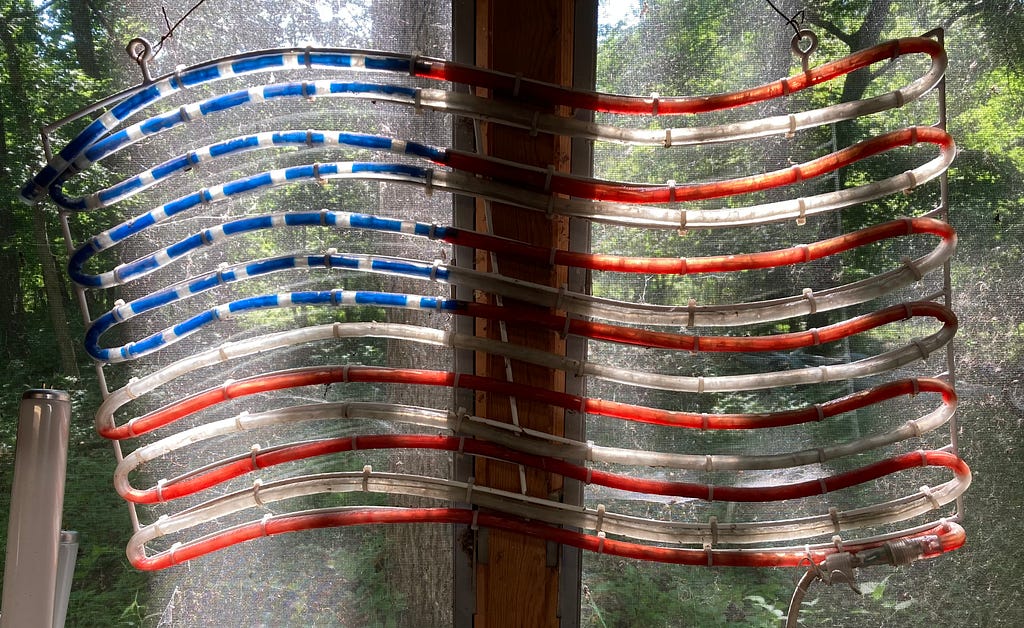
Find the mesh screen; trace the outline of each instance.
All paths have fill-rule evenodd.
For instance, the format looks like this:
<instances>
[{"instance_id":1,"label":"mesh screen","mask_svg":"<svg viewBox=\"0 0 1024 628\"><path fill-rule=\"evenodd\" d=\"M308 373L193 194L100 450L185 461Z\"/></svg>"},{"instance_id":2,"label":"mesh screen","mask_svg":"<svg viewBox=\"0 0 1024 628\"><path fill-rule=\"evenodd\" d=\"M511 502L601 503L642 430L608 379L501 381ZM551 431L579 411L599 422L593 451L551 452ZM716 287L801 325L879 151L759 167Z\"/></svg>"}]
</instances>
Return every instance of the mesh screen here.
<instances>
[{"instance_id":1,"label":"mesh screen","mask_svg":"<svg viewBox=\"0 0 1024 628\"><path fill-rule=\"evenodd\" d=\"M173 570L152 576L147 621L166 626L225 625L421 625L442 625L451 622L451 531L445 526L387 526L314 531L245 544L215 554L199 568ZM156 77L184 64L256 49L295 46L344 46L450 56L450 7L446 2L406 3L400 1L309 5L286 13L270 7L212 2L197 8L151 64ZM411 117L407 108L361 100L297 98L251 104L203 117L116 153L88 183L106 184L190 150L264 132L327 130L377 134L445 146L451 135L451 120L429 112ZM224 223L272 213L330 210L445 223L450 215L451 199L442 193L426 199L418 190L382 181L343 181L335 183L302 185L235 197L189 212L135 236L86 267L105 271ZM447 245L388 234L318 226L262 229L227 238L121 287L85 293L92 318L112 308L116 298L130 303L167 286L179 285L217 270L283 255L380 255L429 260L451 257ZM192 372L125 406L118 416L138 416L216 384L274 370L330 364L385 365L445 369L453 359L445 349L385 339L343 338L301 343L273 352L252 355ZM444 295L447 290L432 283L337 269L295 269L221 285L168 306L141 314L102 337L103 346L120 346L165 329L219 304L275 293L362 289ZM367 306L335 307L311 306L264 311L225 319L152 355L102 369L110 391L207 348L298 327L365 321L419 322L446 329L448 317ZM103 213L69 219L74 245L124 219L198 190L266 171L315 162L388 160L388 156L356 148L299 147L258 150L202 164ZM335 416L253 429L191 444L142 465L129 476L133 487L151 487L204 465L252 450L318 438L418 430L392 421L367 419L354 412L350 420ZM447 407L448 391L396 385L340 384L269 392L218 405L181 423L126 442L123 454L190 427L289 406L360 400ZM307 464L285 463L259 473L264 484L301 474L360 470L364 467L444 477L450 464L446 455L405 451L318 457ZM336 78L337 73L309 70L271 73L190 88L127 120L128 124L254 85ZM299 497L263 508L264 513L363 503L413 506L423 500L350 497L342 494ZM242 477L167 505L139 506L137 516L143 525L214 496L252 487L253 476ZM154 38L165 31L160 15L149 4L130 11L144 21L137 33ZM194 529L197 536L254 518L251 509ZM138 68L124 59L125 85L138 79ZM77 127L62 127L53 144L60 147ZM150 551L167 550L171 543L157 540Z\"/></svg>"},{"instance_id":2,"label":"mesh screen","mask_svg":"<svg viewBox=\"0 0 1024 628\"><path fill-rule=\"evenodd\" d=\"M442 626L451 622L451 532L444 526L386 526L314 531L265 539L215 552L199 565L153 576L152 622L161 625L389 624ZM731 91L794 73L787 26L761 3L743 2L724 7L707 3L605 3L599 45L599 91L663 95ZM261 47L320 45L365 47L449 57L450 6L396 1L332 6L322 2L283 16L274 9L210 3L191 15L189 37L168 39L154 75L184 63ZM587 554L584 562L583 622L589 625L764 625L778 614L779 594L793 586L789 572L678 568ZM652 183L710 181L781 169L908 125L933 125L940 119L938 94L892 112L783 137L668 149L597 143L594 170L602 178ZM817 384L725 393L680 393L588 380L588 397L707 415L778 411L817 404L909 377L966 375L967 420L990 412L1005 418L1019 413L1014 354L965 352L954 362L944 349L890 372ZM84 179L89 189L193 147L265 131L339 128L448 146L452 132L449 117L366 100L292 98L243 107L203 118L120 152ZM920 235L885 241L815 262L766 270L681 277L594 272L594 295L637 303L684 306L759 301L822 291L905 266L934 247L936 238ZM596 253L690 258L783 248L833 237L901 216L923 216L944 210L939 182L899 195L818 216L739 229L646 230L596 223L591 234ZM213 203L135 236L86 267L103 271L228 221L271 213L331 209L449 224L452 198L386 182L344 182L290 186ZM743 432L668 428L589 416L586 435L598 445L681 454L770 454L825 448L882 433L936 408L937 394L908 395L811 425ZM448 246L382 234L290 226L233 237L112 290L85 293L91 316L218 268L286 252L390 255L428 261L452 257ZM588 361L661 374L701 378L843 365L897 348L936 331L934 320L914 318L823 346L745 354L667 351L591 342ZM945 470L915 469L860 487L799 500L762 504L683 499L589 486L586 506L665 521L771 521L854 510L946 481ZM384 339L326 339L244 357L188 374L124 406L119 417L137 416L224 381L289 367L348 364L450 369L451 351ZM152 355L102 369L110 390L211 347L298 327L385 319L450 329L448 318L361 305L347 308L299 307L226 318ZM808 609L826 624L855 613L925 623L952 618L974 623L1016 603L1010 594L978 611L943 607L941 583L953 573L974 591L972 577L992 563L955 556L939 566L915 566L873 584L873 606L825 592L831 610ZM222 286L120 325L104 336L104 345L122 345L223 303L274 292L365 289L446 296L444 287L361 272L288 270ZM197 167L116 207L69 220L74 245L129 216L195 191L277 167L341 160L396 160L356 148L259 150ZM1013 339L1021 285L1011 269L997 289L968 275L988 254L990 207L954 192L953 223L974 242L952 269L962 289L953 300L970 334ZM207 462L311 438L417 430L381 420L336 418L256 429L195 444L147 463L130 477L134 486L155 486ZM450 391L390 384L338 384L305 387L229 400L175 426L126 443L124 455L171 432L286 406L360 400L448 408ZM690 470L598 463L592 467L647 478L746 488L793 483L845 472L913 449L942 449L958 436L954 424L911 440L815 464L767 470ZM948 283L940 270L905 288L858 305L745 327L675 326L672 331L718 335L778 334L824 326L912 300L946 300ZM848 171L749 197L692 203L696 210L823 194L917 166L935 155L928 144L870 159ZM260 473L262 483L303 473L386 470L446 477L448 455L387 451L285 464ZM925 59L907 57L876 66L857 97L870 98L905 84L928 69ZM360 503L403 506L434 503L416 499L317 494L267 507L265 513ZM845 100L845 90L829 87L752 108L762 117ZM230 79L213 88L195 87L167 99L158 109L169 113L208 97L252 85L253 80ZM936 16L902 10L884 38L916 35L936 23ZM639 128L690 127L691 118L599 116L599 122ZM142 524L208 498L207 494L138 510ZM845 55L848 47L824 36L811 64ZM328 77L323 71L266 74L263 83ZM889 533L935 520L934 512L903 522L880 526L870 533ZM702 115L700 124L728 123L751 116L748 110ZM251 519L249 513L221 517L199 533ZM252 488L251 476L217 486L217 494ZM953 64L950 91L966 90L966 72ZM155 19L141 32L160 33L163 26L152 10L140 8L137 14ZM52 139L59 147L81 127L71 124ZM978 307L994 290L1000 295L983 317ZM949 505L940 515L972 513ZM1000 505L978 515L995 519ZM403 85L423 85L413 79L392 79ZM828 533L807 542L830 542ZM170 549L161 539L151 549Z\"/></svg>"},{"instance_id":3,"label":"mesh screen","mask_svg":"<svg viewBox=\"0 0 1024 628\"><path fill-rule=\"evenodd\" d=\"M597 89L619 93L666 94L728 91L798 73L801 61L790 48L791 28L763 2L711 3L601 3ZM722 569L681 571L654 564L626 564L614 558L585 554L581 609L584 625L771 625L787 610L782 591L792 591L796 577L790 572ZM597 143L594 172L601 177L649 181L717 180L785 167L901 126L940 123L939 93L896 112L776 138L665 151ZM794 267L680 279L649 276L594 275L594 292L654 303L722 303L775 298L861 279L921 254L933 242L909 238ZM885 431L930 411L937 399L924 396L894 400L807 426L738 433L676 430L588 419L588 438L658 451L719 454L768 453L828 447ZM942 206L938 182L905 194L807 219L806 224L782 223L749 229L695 230L654 235L599 225L593 231L594 249L695 256L760 251L823 239L895 217L930 215ZM809 625L920 625L968 617L1001 623L989 610L950 598L948 582L968 582L980 572L956 556L892 574L865 569L861 575L871 596L859 600L843 585L812 592L801 619ZM593 382L590 395L704 413L767 411L823 401L904 377L935 376L977 379L973 356L942 352L883 375L815 385L726 394L676 395ZM700 353L670 355L591 343L590 355L618 364L641 364L658 372L697 376L791 369L850 362L929 332L929 324L904 324L811 349L726 356ZM588 488L587 503L665 519L731 522L805 516L860 507L939 480L943 475L915 471L858 488L769 506L663 498ZM758 486L815 479L914 449L947 447L964 430L954 421L950 428L858 455L790 469L739 472L658 470L626 466L626 472L662 479L680 477L720 485ZM772 331L785 331L822 325L903 301L946 298L941 270L912 286L861 305L788 321ZM871 98L921 73L920 58L872 66L870 77L852 75L842 87L825 88L827 103L856 94ZM794 196L854 185L868 173L920 163L930 154L927 149L881 158L795 188ZM947 33L951 60L948 88L954 107L968 77L958 65L974 27ZM893 8L899 16L884 29L884 38L919 35L933 27L939 15ZM978 202L953 192L952 219L963 241L980 237ZM976 396L961 386L960 419L977 428L976 419L1003 406L988 394ZM786 105L759 105L758 112L769 116L822 104L823 94L791 96ZM822 39L812 58L821 61L849 52L848 46L806 22ZM696 124L687 118L670 123L659 119L636 122L651 129ZM972 311L971 300L953 290L952 305L961 314ZM736 112L702 117L700 124L736 120ZM953 263L954 279L974 262L963 260L963 248ZM752 330L711 328L704 333L746 334ZM955 138L965 122L953 115L949 124ZM785 2L778 5L790 16L802 7ZM962 314L960 330L977 328ZM967 521L987 515L973 513L968 503ZM756 201L779 198L770 194Z\"/></svg>"}]
</instances>

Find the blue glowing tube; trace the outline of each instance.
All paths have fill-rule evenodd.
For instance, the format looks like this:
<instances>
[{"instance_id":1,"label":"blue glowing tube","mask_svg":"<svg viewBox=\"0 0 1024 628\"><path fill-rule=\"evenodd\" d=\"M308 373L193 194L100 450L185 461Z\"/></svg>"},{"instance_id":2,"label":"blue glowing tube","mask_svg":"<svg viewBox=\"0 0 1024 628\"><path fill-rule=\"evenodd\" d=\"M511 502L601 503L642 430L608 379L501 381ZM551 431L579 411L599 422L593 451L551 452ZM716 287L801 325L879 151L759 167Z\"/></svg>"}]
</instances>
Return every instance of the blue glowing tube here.
<instances>
[{"instance_id":1,"label":"blue glowing tube","mask_svg":"<svg viewBox=\"0 0 1024 628\"><path fill-rule=\"evenodd\" d=\"M132 196L160 182L206 161L255 150L291 146L308 147L345 146L385 151L427 159L436 163L445 163L448 150L416 142L391 139L387 137L357 133L319 130L293 131L269 132L237 137L179 155L115 185L84 197L72 198L65 195L63 189L64 180L56 182L50 189L51 198L63 209L71 211L84 211L108 206ZM99 155L87 163L86 167L116 151L110 151ZM80 169L84 169L80 163L75 165Z\"/></svg>"},{"instance_id":2,"label":"blue glowing tube","mask_svg":"<svg viewBox=\"0 0 1024 628\"><path fill-rule=\"evenodd\" d=\"M127 118L149 106L186 88L246 74L279 70L293 70L305 68L364 70L408 73L416 63L409 56L383 53L363 54L351 51L307 50L269 51L247 55L234 59L204 63L159 79L128 92L123 100L90 124L43 167L39 173L23 186L20 196L23 201L32 204L40 201L50 188L84 152Z\"/></svg>"},{"instance_id":3,"label":"blue glowing tube","mask_svg":"<svg viewBox=\"0 0 1024 628\"><path fill-rule=\"evenodd\" d=\"M199 206L214 203L236 195L295 182L347 177L362 178L385 178L428 183L432 174L429 169L403 164L352 162L330 162L321 164L303 165L261 173L195 192L169 202L141 215L121 223L89 239L73 252L68 265L69 274L75 282L85 287L98 288L118 283L116 276L89 275L84 270L85 264L98 253L110 249L118 243L171 217ZM181 248L180 254L202 243L204 238L215 238L214 233L224 230L223 225L202 233L174 246ZM146 268L134 271L139 272L154 268L155 259L145 263Z\"/></svg>"},{"instance_id":4,"label":"blue glowing tube","mask_svg":"<svg viewBox=\"0 0 1024 628\"><path fill-rule=\"evenodd\" d=\"M423 310L437 312L464 309L465 302L429 296L335 289L333 290L294 292L254 296L237 300L211 308L163 330L136 341L119 347L102 348L98 345L100 336L123 320L118 307L105 314L92 323L86 333L85 347L90 356L102 362L113 363L135 359L154 352L162 348L232 315L260 310L312 305L323 305L339 307L369 306ZM151 306L161 299L167 303L175 298L168 291L146 297Z\"/></svg>"}]
</instances>

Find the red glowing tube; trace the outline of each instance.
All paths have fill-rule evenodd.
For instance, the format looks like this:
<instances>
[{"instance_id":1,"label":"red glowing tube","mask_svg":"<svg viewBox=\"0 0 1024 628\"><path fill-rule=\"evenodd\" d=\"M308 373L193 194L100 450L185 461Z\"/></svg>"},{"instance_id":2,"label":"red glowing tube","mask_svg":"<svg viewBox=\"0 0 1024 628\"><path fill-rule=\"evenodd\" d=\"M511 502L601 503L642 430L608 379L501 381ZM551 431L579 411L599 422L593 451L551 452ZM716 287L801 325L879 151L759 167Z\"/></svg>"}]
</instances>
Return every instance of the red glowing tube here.
<instances>
[{"instance_id":1,"label":"red glowing tube","mask_svg":"<svg viewBox=\"0 0 1024 628\"><path fill-rule=\"evenodd\" d=\"M186 543L176 544L170 549L151 556L145 556L144 546L133 539L128 554L131 564L141 570L159 570L188 561L227 547L262 537L306 530L360 525L410 523L451 523L505 530L536 537L594 552L635 559L696 566L769 567L795 567L823 561L826 557L839 551L834 545L799 548L783 548L763 550L671 548L606 538L505 515L458 508L365 508L331 509L267 516L262 519L226 529ZM922 557L929 558L957 549L964 544L966 535L962 527L953 522L943 522L933 528L893 540L917 541L927 550ZM879 547L890 541L872 540L843 544L843 550L854 554Z\"/></svg>"},{"instance_id":2,"label":"red glowing tube","mask_svg":"<svg viewBox=\"0 0 1024 628\"><path fill-rule=\"evenodd\" d=\"M942 129L931 127L911 127L869 139L808 162L773 172L748 176L717 182L686 184L676 186L616 183L577 177L483 157L474 154L450 151L444 163L454 169L489 177L498 181L516 184L527 190L566 195L572 197L603 201L638 204L696 201L757 192L792 184L833 172L856 162L896 148L922 143L931 143L948 150L954 145L951 136Z\"/></svg>"},{"instance_id":3,"label":"red glowing tube","mask_svg":"<svg viewBox=\"0 0 1024 628\"><path fill-rule=\"evenodd\" d=\"M878 62L890 60L906 54L927 54L934 60L945 62L945 50L936 40L925 38L903 38L881 44L793 76L760 86L724 94L694 97L668 97L662 98L626 96L581 91L476 67L439 60L420 60L416 65L415 75L422 77L448 81L493 90L500 96L508 95L521 100L527 100L549 106L558 106L621 114L648 115L668 115L695 114L740 107L780 97L829 81Z\"/></svg>"},{"instance_id":4,"label":"red glowing tube","mask_svg":"<svg viewBox=\"0 0 1024 628\"><path fill-rule=\"evenodd\" d=\"M953 403L952 393L944 382L927 378L890 383L803 409L771 413L710 415L651 408L607 400L587 398L480 376L439 371L360 366L311 367L275 372L231 382L180 400L122 424L102 428L98 431L104 437L118 440L135 437L171 424L194 413L232 399L269 391L342 382L366 382L458 387L532 400L567 409L609 417L667 426L697 429L750 429L787 426L817 421L901 395L914 394L920 391L941 393L945 404Z\"/></svg>"},{"instance_id":5,"label":"red glowing tube","mask_svg":"<svg viewBox=\"0 0 1024 628\"><path fill-rule=\"evenodd\" d=\"M531 467L584 482L632 492L696 499L739 502L765 502L795 499L824 494L872 481L908 469L925 466L942 466L953 470L960 476L968 475L969 471L963 461L950 453L939 451L919 451L888 459L839 475L781 486L745 487L714 486L692 483L645 479L590 469L555 458L524 453L485 441L453 436L411 435L363 435L295 443L269 448L219 462L187 475L164 482L157 487L142 490L128 487L120 493L127 501L152 504L187 496L248 473L287 462L351 451L386 449L427 449L439 451L454 451L496 459Z\"/></svg>"},{"instance_id":6,"label":"red glowing tube","mask_svg":"<svg viewBox=\"0 0 1024 628\"><path fill-rule=\"evenodd\" d=\"M912 304L898 305L831 325L800 332L785 333L768 336L699 336L669 333L570 318L532 309L503 307L481 303L468 303L464 314L486 319L525 322L551 330L593 339L654 348L712 352L761 352L790 350L833 342L888 324L916 316L931 316L947 325L955 326L957 322L955 315L945 307L933 302L917 302Z\"/></svg>"},{"instance_id":7,"label":"red glowing tube","mask_svg":"<svg viewBox=\"0 0 1024 628\"><path fill-rule=\"evenodd\" d=\"M931 218L908 218L887 222L810 244L757 253L691 258L648 258L574 252L531 245L474 231L458 230L453 237L445 238L448 243L466 246L533 261L601 271L660 274L681 274L713 273L772 268L808 262L844 252L884 240L914 234L928 234L938 236L947 241L955 241L956 235L950 224Z\"/></svg>"}]
</instances>

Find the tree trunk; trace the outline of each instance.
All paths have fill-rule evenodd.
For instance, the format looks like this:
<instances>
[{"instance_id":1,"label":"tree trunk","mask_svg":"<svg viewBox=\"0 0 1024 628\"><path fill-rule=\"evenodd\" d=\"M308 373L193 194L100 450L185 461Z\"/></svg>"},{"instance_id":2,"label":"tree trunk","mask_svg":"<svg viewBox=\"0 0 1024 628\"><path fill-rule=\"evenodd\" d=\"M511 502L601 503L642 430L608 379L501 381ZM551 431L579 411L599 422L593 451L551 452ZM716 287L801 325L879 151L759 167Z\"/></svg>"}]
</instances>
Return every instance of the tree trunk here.
<instances>
[{"instance_id":1,"label":"tree trunk","mask_svg":"<svg viewBox=\"0 0 1024 628\"><path fill-rule=\"evenodd\" d=\"M95 50L95 44L93 36L93 24L92 11L88 0L67 0L65 7L72 32L76 57L79 67L90 77L96 79L102 78L102 73Z\"/></svg>"},{"instance_id":2,"label":"tree trunk","mask_svg":"<svg viewBox=\"0 0 1024 628\"><path fill-rule=\"evenodd\" d=\"M0 197L0 249L0 355L12 357L21 353L20 348L24 346L23 312L20 291L20 276L21 266L15 238L15 224L13 192L5 190ZM0 89L0 171L5 181L11 182L14 162L7 143L7 125L8 115L7 104L3 99L6 90Z\"/></svg>"},{"instance_id":3,"label":"tree trunk","mask_svg":"<svg viewBox=\"0 0 1024 628\"><path fill-rule=\"evenodd\" d=\"M842 39L850 47L851 53L879 44L882 31L888 21L893 0L873 0L861 25L857 31ZM872 79L870 68L862 68L851 73L845 78L841 101L846 102L860 100L866 91ZM854 121L845 121L837 124L836 128L837 136L837 143L840 148L847 146L854 140ZM845 185L845 174L841 170L839 174L841 187Z\"/></svg>"},{"instance_id":4,"label":"tree trunk","mask_svg":"<svg viewBox=\"0 0 1024 628\"><path fill-rule=\"evenodd\" d=\"M452 532L445 526L388 526L384 531L388 587L401 594L404 610L395 618L399 627L443 626L452 624ZM371 7L373 29L371 46L378 49L442 56L450 55L447 47L439 48L449 37L445 3L435 1L402 0L395 4L374 3ZM416 215L403 217L445 224L451 220L451 208L431 199L424 199L421 191L405 186L381 184L380 189L380 213L397 217L396 208L416 208ZM442 145L450 143L451 131L438 126L435 118L420 116L398 116L385 119L388 135ZM388 364L407 367L449 369L452 359L450 354L403 341L388 341ZM397 451L392 462L394 471L438 477L449 476L451 463L446 456ZM393 402L444 408L451 398L448 391L399 390ZM388 310L388 322L433 326L443 325L445 320L438 315L402 310ZM433 289L413 280L390 278L384 285L384 290L415 293ZM413 241L402 241L400 250L391 252L402 257L416 258L434 254L423 250L424 244ZM391 497L394 506L421 507L435 505L429 500L410 497Z\"/></svg>"},{"instance_id":5,"label":"tree trunk","mask_svg":"<svg viewBox=\"0 0 1024 628\"><path fill-rule=\"evenodd\" d=\"M78 371L73 342L69 331L64 299L56 263L50 249L45 217L40 207L33 207L31 211L31 229L34 247L41 269L49 316L53 331L53 338L59 355L61 372L66 375L77 375ZM12 103L26 103L26 106L16 106L11 117L15 124L15 133L21 136L27 146L33 141L31 130L38 126L31 118L27 104L31 102L24 80L24 56L7 24L0 29L9 77L9 91Z\"/></svg>"},{"instance_id":6,"label":"tree trunk","mask_svg":"<svg viewBox=\"0 0 1024 628\"><path fill-rule=\"evenodd\" d=\"M59 353L61 374L78 377L77 359L74 347L75 343L70 333L64 300L65 296L61 289L62 284L54 257L51 253L45 216L41 207L32 207L32 227L34 248L42 268L43 282L51 325L53 326L54 338Z\"/></svg>"}]
</instances>

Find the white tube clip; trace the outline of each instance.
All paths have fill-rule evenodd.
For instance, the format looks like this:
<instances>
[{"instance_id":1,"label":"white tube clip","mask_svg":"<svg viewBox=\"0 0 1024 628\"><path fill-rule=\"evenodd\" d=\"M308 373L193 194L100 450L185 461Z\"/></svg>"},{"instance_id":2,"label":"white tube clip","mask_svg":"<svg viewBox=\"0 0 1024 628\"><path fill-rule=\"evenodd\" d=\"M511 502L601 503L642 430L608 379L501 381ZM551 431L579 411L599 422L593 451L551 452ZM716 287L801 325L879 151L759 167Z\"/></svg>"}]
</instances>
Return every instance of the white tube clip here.
<instances>
[{"instance_id":1,"label":"white tube clip","mask_svg":"<svg viewBox=\"0 0 1024 628\"><path fill-rule=\"evenodd\" d=\"M923 274L918 266L914 262L911 258L904 256L901 260L902 265L911 271L916 280L919 281L923 278Z\"/></svg>"},{"instance_id":2,"label":"white tube clip","mask_svg":"<svg viewBox=\"0 0 1024 628\"><path fill-rule=\"evenodd\" d=\"M941 506L938 500L935 496L931 487L925 485L919 488L921 494L928 500L931 505L933 510L938 510Z\"/></svg>"},{"instance_id":3,"label":"white tube clip","mask_svg":"<svg viewBox=\"0 0 1024 628\"><path fill-rule=\"evenodd\" d=\"M263 501L260 496L260 490L262 486L262 481L259 477L253 481L252 490L253 501L260 507L265 507L265 503Z\"/></svg>"},{"instance_id":4,"label":"white tube clip","mask_svg":"<svg viewBox=\"0 0 1024 628\"><path fill-rule=\"evenodd\" d=\"M805 225L807 221L806 216L806 199L802 197L797 199L798 209L798 216L795 223L799 226Z\"/></svg>"},{"instance_id":5,"label":"white tube clip","mask_svg":"<svg viewBox=\"0 0 1024 628\"><path fill-rule=\"evenodd\" d=\"M807 299L810 305L810 314L815 314L817 311L817 305L814 294L812 289L808 287L802 290L802 296Z\"/></svg>"},{"instance_id":6,"label":"white tube clip","mask_svg":"<svg viewBox=\"0 0 1024 628\"><path fill-rule=\"evenodd\" d=\"M430 169L427 169L424 179L424 189L426 197L432 197L433 191L433 185L434 171Z\"/></svg>"}]
</instances>

